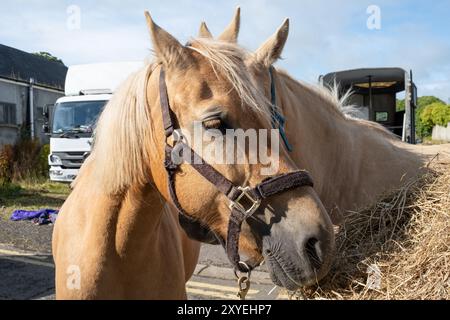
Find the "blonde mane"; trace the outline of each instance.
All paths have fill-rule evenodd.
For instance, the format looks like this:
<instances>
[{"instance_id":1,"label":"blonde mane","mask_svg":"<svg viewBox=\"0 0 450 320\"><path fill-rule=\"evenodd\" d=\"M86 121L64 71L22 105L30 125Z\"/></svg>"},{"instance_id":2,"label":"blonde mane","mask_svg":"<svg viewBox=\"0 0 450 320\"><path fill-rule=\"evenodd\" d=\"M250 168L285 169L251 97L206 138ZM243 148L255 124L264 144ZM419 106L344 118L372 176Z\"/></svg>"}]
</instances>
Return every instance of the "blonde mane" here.
<instances>
[{"instance_id":1,"label":"blonde mane","mask_svg":"<svg viewBox=\"0 0 450 320\"><path fill-rule=\"evenodd\" d=\"M243 107L246 105L263 116L270 124L271 112L270 102L265 96L257 87L252 77L250 77L245 65L243 62L249 58L251 54L241 47L234 43L203 38L199 38L191 41L189 48L200 54L209 60L215 73L219 78L219 73L225 76L228 82L232 84L233 88L238 94L242 102Z\"/></svg>"},{"instance_id":2,"label":"blonde mane","mask_svg":"<svg viewBox=\"0 0 450 320\"><path fill-rule=\"evenodd\" d=\"M93 166L92 172L95 176L94 181L101 186L100 190L105 191L109 194L115 194L121 192L127 187L135 183L144 183L149 180L149 172L148 168L149 156L144 143L150 141L152 134L152 122L150 116L150 110L147 104L146 93L147 84L154 66L150 64L130 76L120 87L105 107L99 119L94 136L94 143L90 162Z\"/></svg>"}]
</instances>

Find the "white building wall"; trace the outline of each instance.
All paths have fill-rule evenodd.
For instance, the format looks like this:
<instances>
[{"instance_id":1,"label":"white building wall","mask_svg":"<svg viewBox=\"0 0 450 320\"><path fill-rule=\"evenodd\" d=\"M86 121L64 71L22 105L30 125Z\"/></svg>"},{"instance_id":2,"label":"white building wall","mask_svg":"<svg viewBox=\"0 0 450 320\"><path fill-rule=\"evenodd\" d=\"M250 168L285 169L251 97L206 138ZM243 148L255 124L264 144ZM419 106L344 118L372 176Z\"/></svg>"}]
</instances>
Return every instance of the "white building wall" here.
<instances>
[{"instance_id":1,"label":"white building wall","mask_svg":"<svg viewBox=\"0 0 450 320\"><path fill-rule=\"evenodd\" d=\"M439 126L435 126L432 131L432 139L434 140L445 141L450 142L450 123L448 123L447 127Z\"/></svg>"}]
</instances>

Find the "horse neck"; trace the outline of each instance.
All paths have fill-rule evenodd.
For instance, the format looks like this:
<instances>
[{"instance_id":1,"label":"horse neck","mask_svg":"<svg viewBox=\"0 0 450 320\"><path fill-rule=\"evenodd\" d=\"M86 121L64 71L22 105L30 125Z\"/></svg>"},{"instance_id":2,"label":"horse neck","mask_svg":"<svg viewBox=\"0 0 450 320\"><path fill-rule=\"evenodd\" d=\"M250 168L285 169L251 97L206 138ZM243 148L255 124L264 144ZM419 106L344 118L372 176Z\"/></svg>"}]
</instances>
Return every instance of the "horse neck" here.
<instances>
[{"instance_id":1,"label":"horse neck","mask_svg":"<svg viewBox=\"0 0 450 320\"><path fill-rule=\"evenodd\" d=\"M86 254L82 248L88 248L85 260L88 265L83 266L83 259L76 262L82 265L83 270L85 293L97 298L164 299L185 299L185 286L186 275L180 232L174 212L165 209L165 203L161 199L158 191L149 184L144 186L133 186L122 196L113 197L105 195L98 191L89 194L90 198L95 193L94 201L80 198L80 194L87 195L81 184L76 186L65 214L74 217L62 222L67 230L74 229L68 225L82 226L77 235L78 239L61 239L58 243L59 251L54 247L59 254L59 265L64 265L64 252L76 252L75 246L79 251L74 253L80 255ZM59 233L60 237L67 234Z\"/></svg>"},{"instance_id":2,"label":"horse neck","mask_svg":"<svg viewBox=\"0 0 450 320\"><path fill-rule=\"evenodd\" d=\"M117 218L116 240L116 244L118 251L127 254L132 251L138 254L144 250L149 254L156 253L158 248L154 247L157 238L160 236L162 223L168 218L164 209L164 203L158 191L150 184L130 187L123 198Z\"/></svg>"},{"instance_id":3,"label":"horse neck","mask_svg":"<svg viewBox=\"0 0 450 320\"><path fill-rule=\"evenodd\" d=\"M279 102L287 120L286 125L287 136L294 147L292 155L293 160L301 167L311 172L315 182L315 188L327 209L341 211L352 210L369 205L383 193L390 189L398 187L408 178L416 176L418 172L418 168L422 166L423 160L418 154L411 151L387 132L376 124L365 121L354 120L346 118L332 100L317 90L307 85L300 83L283 73L279 73L277 84L277 89L279 93Z\"/></svg>"},{"instance_id":4,"label":"horse neck","mask_svg":"<svg viewBox=\"0 0 450 320\"><path fill-rule=\"evenodd\" d=\"M96 214L86 214L85 218L93 225L98 227L98 233L104 233L105 237L111 232L114 245L120 247L120 251L129 251L128 246L134 246L130 241L136 241L136 246L139 243L145 243L147 238L157 238L164 212L164 203L159 192L153 185L151 181L143 185L137 184L127 187L126 191L116 195L109 195L103 192L103 189L92 179L96 179L94 165L95 159L88 158L81 170L78 178L75 182L72 194L77 200L78 206L85 207L86 212L96 212ZM128 236L133 232L133 237Z\"/></svg>"},{"instance_id":5,"label":"horse neck","mask_svg":"<svg viewBox=\"0 0 450 320\"><path fill-rule=\"evenodd\" d=\"M123 268L136 275L136 285L152 299L185 299L185 281L190 278L194 271L198 259L199 245L187 238L178 223L178 213L166 203L157 189L151 184L130 189L122 203L117 222L116 237L116 250L123 259L124 263Z\"/></svg>"}]
</instances>

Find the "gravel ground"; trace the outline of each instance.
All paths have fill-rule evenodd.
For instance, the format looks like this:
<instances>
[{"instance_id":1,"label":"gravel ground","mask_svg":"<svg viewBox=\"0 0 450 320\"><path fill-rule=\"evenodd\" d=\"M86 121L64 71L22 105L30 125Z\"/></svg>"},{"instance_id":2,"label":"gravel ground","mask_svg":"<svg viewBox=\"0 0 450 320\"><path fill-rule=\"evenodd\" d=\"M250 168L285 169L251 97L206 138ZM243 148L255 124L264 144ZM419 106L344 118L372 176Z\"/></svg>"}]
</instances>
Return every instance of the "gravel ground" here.
<instances>
[{"instance_id":1,"label":"gravel ground","mask_svg":"<svg viewBox=\"0 0 450 320\"><path fill-rule=\"evenodd\" d=\"M0 243L22 250L36 251L36 252L51 254L51 242L53 225L46 225L38 226L29 221L11 221L2 219L0 222Z\"/></svg>"}]
</instances>

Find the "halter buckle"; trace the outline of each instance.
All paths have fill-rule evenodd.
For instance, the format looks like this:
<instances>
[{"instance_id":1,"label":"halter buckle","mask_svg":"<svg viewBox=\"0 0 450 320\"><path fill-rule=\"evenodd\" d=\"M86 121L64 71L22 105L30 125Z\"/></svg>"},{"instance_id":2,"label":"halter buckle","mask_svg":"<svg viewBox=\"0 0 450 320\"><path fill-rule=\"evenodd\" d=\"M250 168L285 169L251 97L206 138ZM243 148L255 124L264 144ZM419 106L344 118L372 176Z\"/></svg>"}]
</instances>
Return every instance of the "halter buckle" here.
<instances>
[{"instance_id":1,"label":"halter buckle","mask_svg":"<svg viewBox=\"0 0 450 320\"><path fill-rule=\"evenodd\" d=\"M259 207L261 203L261 199L256 199L252 196L250 187L237 187L237 189L241 192L237 198L233 201L232 200L229 206L229 207L232 211L235 207L236 208L243 213L246 217L246 218L252 215Z\"/></svg>"}]
</instances>

